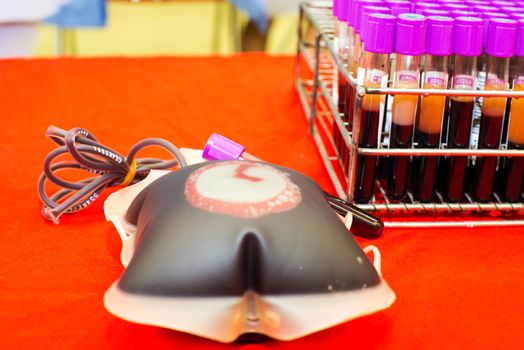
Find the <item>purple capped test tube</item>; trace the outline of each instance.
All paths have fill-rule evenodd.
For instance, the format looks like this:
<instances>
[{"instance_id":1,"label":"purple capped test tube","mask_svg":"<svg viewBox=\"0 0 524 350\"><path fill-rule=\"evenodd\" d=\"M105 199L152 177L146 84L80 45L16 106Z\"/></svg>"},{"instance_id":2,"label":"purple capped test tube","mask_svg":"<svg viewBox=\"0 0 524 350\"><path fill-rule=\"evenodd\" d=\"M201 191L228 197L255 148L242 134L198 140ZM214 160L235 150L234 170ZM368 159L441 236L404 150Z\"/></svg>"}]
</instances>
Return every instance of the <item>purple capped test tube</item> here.
<instances>
[{"instance_id":1,"label":"purple capped test tube","mask_svg":"<svg viewBox=\"0 0 524 350\"><path fill-rule=\"evenodd\" d=\"M518 21L519 20L524 19L524 13L512 13L510 16L510 18Z\"/></svg>"},{"instance_id":2,"label":"purple capped test tube","mask_svg":"<svg viewBox=\"0 0 524 350\"><path fill-rule=\"evenodd\" d=\"M513 6L514 3L511 1L506 1L496 0L491 2L491 5L494 6L501 8L502 7L509 7Z\"/></svg>"},{"instance_id":3,"label":"purple capped test tube","mask_svg":"<svg viewBox=\"0 0 524 350\"><path fill-rule=\"evenodd\" d=\"M465 0L464 2L465 4L471 6L469 7L480 6L489 6L490 2L485 0Z\"/></svg>"},{"instance_id":4,"label":"purple capped test tube","mask_svg":"<svg viewBox=\"0 0 524 350\"><path fill-rule=\"evenodd\" d=\"M349 0L335 0L333 8L333 14L336 18L335 23L335 34L334 43L341 61L346 65L349 58L349 52L352 47L351 43L349 41L347 19L348 12L347 11L347 7L349 3ZM333 96L335 101L338 101L338 105L339 113L342 113L344 108L343 105L348 83L341 73L336 68L334 79L337 83L337 89L333 89Z\"/></svg>"},{"instance_id":5,"label":"purple capped test tube","mask_svg":"<svg viewBox=\"0 0 524 350\"><path fill-rule=\"evenodd\" d=\"M497 12L498 10L498 8L490 5L474 5L471 10L482 13L487 12Z\"/></svg>"},{"instance_id":6,"label":"purple capped test tube","mask_svg":"<svg viewBox=\"0 0 524 350\"><path fill-rule=\"evenodd\" d=\"M373 13L367 15L365 33L366 41L361 63L364 73L363 85L367 87L387 87L390 54L393 53L396 22L396 17L389 14ZM359 147L374 148L378 147L379 133L384 115L385 95L366 94L362 99L360 117L354 121L359 125L353 129ZM353 195L354 201L358 203L366 203L370 201L373 195L377 156L358 155Z\"/></svg>"},{"instance_id":7,"label":"purple capped test tube","mask_svg":"<svg viewBox=\"0 0 524 350\"><path fill-rule=\"evenodd\" d=\"M362 8L366 6L381 6L384 2L381 0L353 0L350 5L351 5L349 14L353 27L353 55L352 60L348 61L348 71L358 80L362 74L362 70L358 68L362 53L362 42L360 36L360 32L362 13ZM354 106L355 90L351 84L349 84L344 105L344 114L347 118L347 124L348 130L351 130L354 110Z\"/></svg>"},{"instance_id":8,"label":"purple capped test tube","mask_svg":"<svg viewBox=\"0 0 524 350\"><path fill-rule=\"evenodd\" d=\"M520 157L509 157L504 160L504 167L501 194L506 201L513 202L517 202L521 201L521 195L523 187L524 169L524 158ZM524 98L519 99L513 99L511 103L509 118L508 137L508 148L524 150ZM513 90L516 91L524 92L524 19L518 21L515 51L512 61L511 79L513 82Z\"/></svg>"},{"instance_id":9,"label":"purple capped test tube","mask_svg":"<svg viewBox=\"0 0 524 350\"><path fill-rule=\"evenodd\" d=\"M425 9L423 10L422 10L421 14L427 17L432 16L450 16L450 14L447 10L441 9Z\"/></svg>"},{"instance_id":10,"label":"purple capped test tube","mask_svg":"<svg viewBox=\"0 0 524 350\"><path fill-rule=\"evenodd\" d=\"M513 14L517 13L524 14L524 8L512 6L508 7L501 7L500 10L504 13L511 17Z\"/></svg>"},{"instance_id":11,"label":"purple capped test tube","mask_svg":"<svg viewBox=\"0 0 524 350\"><path fill-rule=\"evenodd\" d=\"M448 84L448 69L449 59L452 52L454 19L450 17L436 16L427 17L426 42L424 70L422 77L422 87L430 89L446 89ZM416 125L415 136L418 148L438 148L440 144L446 98L445 96L426 96L421 98L420 111ZM416 199L423 202L432 201L435 191L438 157L434 156L420 156L414 157L413 172L413 193Z\"/></svg>"},{"instance_id":12,"label":"purple capped test tube","mask_svg":"<svg viewBox=\"0 0 524 350\"><path fill-rule=\"evenodd\" d=\"M493 90L504 91L509 88L509 70L510 58L515 54L517 27L517 21L503 18L491 18L489 22L486 47L487 61L487 75L484 90ZM497 149L500 145L500 139L506 107L507 97L487 97L483 99L478 145L478 149ZM488 201L492 198L497 161L497 157L477 157L476 162L473 189L473 196L477 201L484 202Z\"/></svg>"},{"instance_id":13,"label":"purple capped test tube","mask_svg":"<svg viewBox=\"0 0 524 350\"><path fill-rule=\"evenodd\" d=\"M443 5L448 4L455 3L453 4L458 4L462 3L462 0L436 0L435 2Z\"/></svg>"},{"instance_id":14,"label":"purple capped test tube","mask_svg":"<svg viewBox=\"0 0 524 350\"><path fill-rule=\"evenodd\" d=\"M497 12L488 12L490 11L483 12L484 26L484 47L486 47L487 43L487 35L489 26L489 22L491 19L500 18L511 18L506 14L497 10Z\"/></svg>"},{"instance_id":15,"label":"purple capped test tube","mask_svg":"<svg viewBox=\"0 0 524 350\"><path fill-rule=\"evenodd\" d=\"M420 60L425 51L426 29L426 17L418 14L400 14L397 19L395 41L395 50L397 54L396 70L393 81L394 87L400 89L418 89L420 81ZM390 148L411 148L413 129L418 107L418 96L398 94L393 97L392 114L392 122L390 134ZM387 172L388 176L387 187L387 193L391 200L401 200L406 196L410 158L406 156L389 156L387 160Z\"/></svg>"},{"instance_id":16,"label":"purple capped test tube","mask_svg":"<svg viewBox=\"0 0 524 350\"><path fill-rule=\"evenodd\" d=\"M426 9L435 9L433 10L442 9L443 7L443 5L437 3L425 2L419 2L415 4L414 13L421 14L422 14L422 11Z\"/></svg>"},{"instance_id":17,"label":"purple capped test tube","mask_svg":"<svg viewBox=\"0 0 524 350\"><path fill-rule=\"evenodd\" d=\"M450 16L454 18L459 17L472 17L483 18L483 14L481 13L469 10L453 10L452 12L451 10Z\"/></svg>"},{"instance_id":18,"label":"purple capped test tube","mask_svg":"<svg viewBox=\"0 0 524 350\"><path fill-rule=\"evenodd\" d=\"M370 14L375 13L387 14L391 14L391 12L390 8L383 6L365 6L361 8L361 12L360 29L359 27L360 33L360 38L363 45L363 50L365 49L366 33L368 18Z\"/></svg>"},{"instance_id":19,"label":"purple capped test tube","mask_svg":"<svg viewBox=\"0 0 524 350\"><path fill-rule=\"evenodd\" d=\"M443 8L451 12L451 11L456 10L469 10L470 8L470 6L462 3L445 3L441 5L443 5Z\"/></svg>"},{"instance_id":20,"label":"purple capped test tube","mask_svg":"<svg viewBox=\"0 0 524 350\"><path fill-rule=\"evenodd\" d=\"M386 0L384 6L390 7L391 11L391 15L397 16L404 13L409 13L412 11L413 5L412 3L406 0Z\"/></svg>"},{"instance_id":21,"label":"purple capped test tube","mask_svg":"<svg viewBox=\"0 0 524 350\"><path fill-rule=\"evenodd\" d=\"M484 23L482 19L473 17L456 17L454 27L454 40L453 49L455 66L451 80L451 88L458 90L475 90L477 86L477 59L482 54L483 44L483 27ZM447 140L448 148L464 149L469 147L474 105L474 96L455 96L450 98L449 121ZM445 164L442 176L443 182L443 195L448 202L457 202L462 200L464 193L464 182L468 159L466 156L454 156L445 158Z\"/></svg>"}]
</instances>

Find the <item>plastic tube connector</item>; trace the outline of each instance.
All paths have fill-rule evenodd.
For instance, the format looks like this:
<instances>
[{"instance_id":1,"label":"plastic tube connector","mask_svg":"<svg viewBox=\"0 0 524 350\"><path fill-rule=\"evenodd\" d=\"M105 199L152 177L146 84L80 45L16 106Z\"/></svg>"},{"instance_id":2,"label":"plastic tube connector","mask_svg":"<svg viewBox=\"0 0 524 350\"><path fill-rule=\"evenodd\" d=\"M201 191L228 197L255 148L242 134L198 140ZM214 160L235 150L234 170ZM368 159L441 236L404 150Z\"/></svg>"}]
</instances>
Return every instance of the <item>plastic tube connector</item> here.
<instances>
[{"instance_id":1,"label":"plastic tube connector","mask_svg":"<svg viewBox=\"0 0 524 350\"><path fill-rule=\"evenodd\" d=\"M202 157L208 160L227 160L240 159L245 150L245 147L219 134L213 133L208 140L204 148L203 152Z\"/></svg>"}]
</instances>

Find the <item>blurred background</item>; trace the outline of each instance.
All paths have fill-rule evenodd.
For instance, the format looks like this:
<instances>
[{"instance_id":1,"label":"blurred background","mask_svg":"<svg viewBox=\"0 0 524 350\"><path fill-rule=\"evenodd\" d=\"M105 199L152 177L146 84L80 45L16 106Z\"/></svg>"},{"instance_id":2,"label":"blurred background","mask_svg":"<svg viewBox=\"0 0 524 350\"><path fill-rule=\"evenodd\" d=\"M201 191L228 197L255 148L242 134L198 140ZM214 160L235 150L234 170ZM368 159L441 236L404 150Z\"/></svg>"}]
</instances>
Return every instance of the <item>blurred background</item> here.
<instances>
[{"instance_id":1,"label":"blurred background","mask_svg":"<svg viewBox=\"0 0 524 350\"><path fill-rule=\"evenodd\" d=\"M270 54L294 54L296 49L298 12L299 0L90 0L0 0L0 57L52 57L64 55L85 57L94 56L148 56L171 55L229 55L243 51L264 51Z\"/></svg>"}]
</instances>

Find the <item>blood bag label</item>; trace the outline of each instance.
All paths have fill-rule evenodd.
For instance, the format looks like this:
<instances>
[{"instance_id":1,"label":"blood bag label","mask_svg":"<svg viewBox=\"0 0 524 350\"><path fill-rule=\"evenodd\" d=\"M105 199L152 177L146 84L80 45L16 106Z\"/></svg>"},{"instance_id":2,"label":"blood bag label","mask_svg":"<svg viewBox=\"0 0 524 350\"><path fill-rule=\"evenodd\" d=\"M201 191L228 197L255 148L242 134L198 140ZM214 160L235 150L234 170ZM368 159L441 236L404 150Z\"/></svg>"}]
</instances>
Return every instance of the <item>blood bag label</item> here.
<instances>
[{"instance_id":1,"label":"blood bag label","mask_svg":"<svg viewBox=\"0 0 524 350\"><path fill-rule=\"evenodd\" d=\"M243 161L233 161L231 162L217 162L200 168L191 174L185 183L185 195L188 202L192 205L202 210L244 218L254 218L290 210L296 207L301 201L302 197L299 187L291 181L288 175L270 166L255 162Z\"/></svg>"}]
</instances>

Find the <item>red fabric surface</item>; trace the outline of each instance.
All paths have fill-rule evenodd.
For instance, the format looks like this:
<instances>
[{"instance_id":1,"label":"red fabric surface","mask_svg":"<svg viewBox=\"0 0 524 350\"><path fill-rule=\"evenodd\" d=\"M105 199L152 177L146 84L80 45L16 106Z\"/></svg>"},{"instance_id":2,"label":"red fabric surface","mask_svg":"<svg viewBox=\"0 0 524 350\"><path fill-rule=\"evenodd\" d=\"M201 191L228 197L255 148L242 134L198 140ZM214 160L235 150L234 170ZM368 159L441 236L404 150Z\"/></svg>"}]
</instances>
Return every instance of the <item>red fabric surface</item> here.
<instances>
[{"instance_id":1,"label":"red fabric surface","mask_svg":"<svg viewBox=\"0 0 524 350\"><path fill-rule=\"evenodd\" d=\"M229 58L73 59L0 62L0 155L2 162L2 205L0 214L0 348L90 348L259 349L389 349L524 348L524 253L524 228L443 230L432 229L414 230L388 229L382 238L373 242L358 240L363 245L374 243L382 251L384 276L399 297L390 309L290 342L269 341L256 345L221 344L178 332L129 323L112 316L103 307L103 294L123 271L119 258L120 240L114 228L104 220L102 209L103 199L79 214L63 217L60 225L55 225L41 218L36 186L44 157L54 146L43 134L50 123L66 129L79 125L88 129L104 143L123 153L139 140L148 137L163 137L180 146L201 148L211 132L219 132L247 146L249 152L266 160L296 169L314 178L323 188L330 189L329 181L306 125L294 87L292 58L244 55Z\"/></svg>"}]
</instances>

